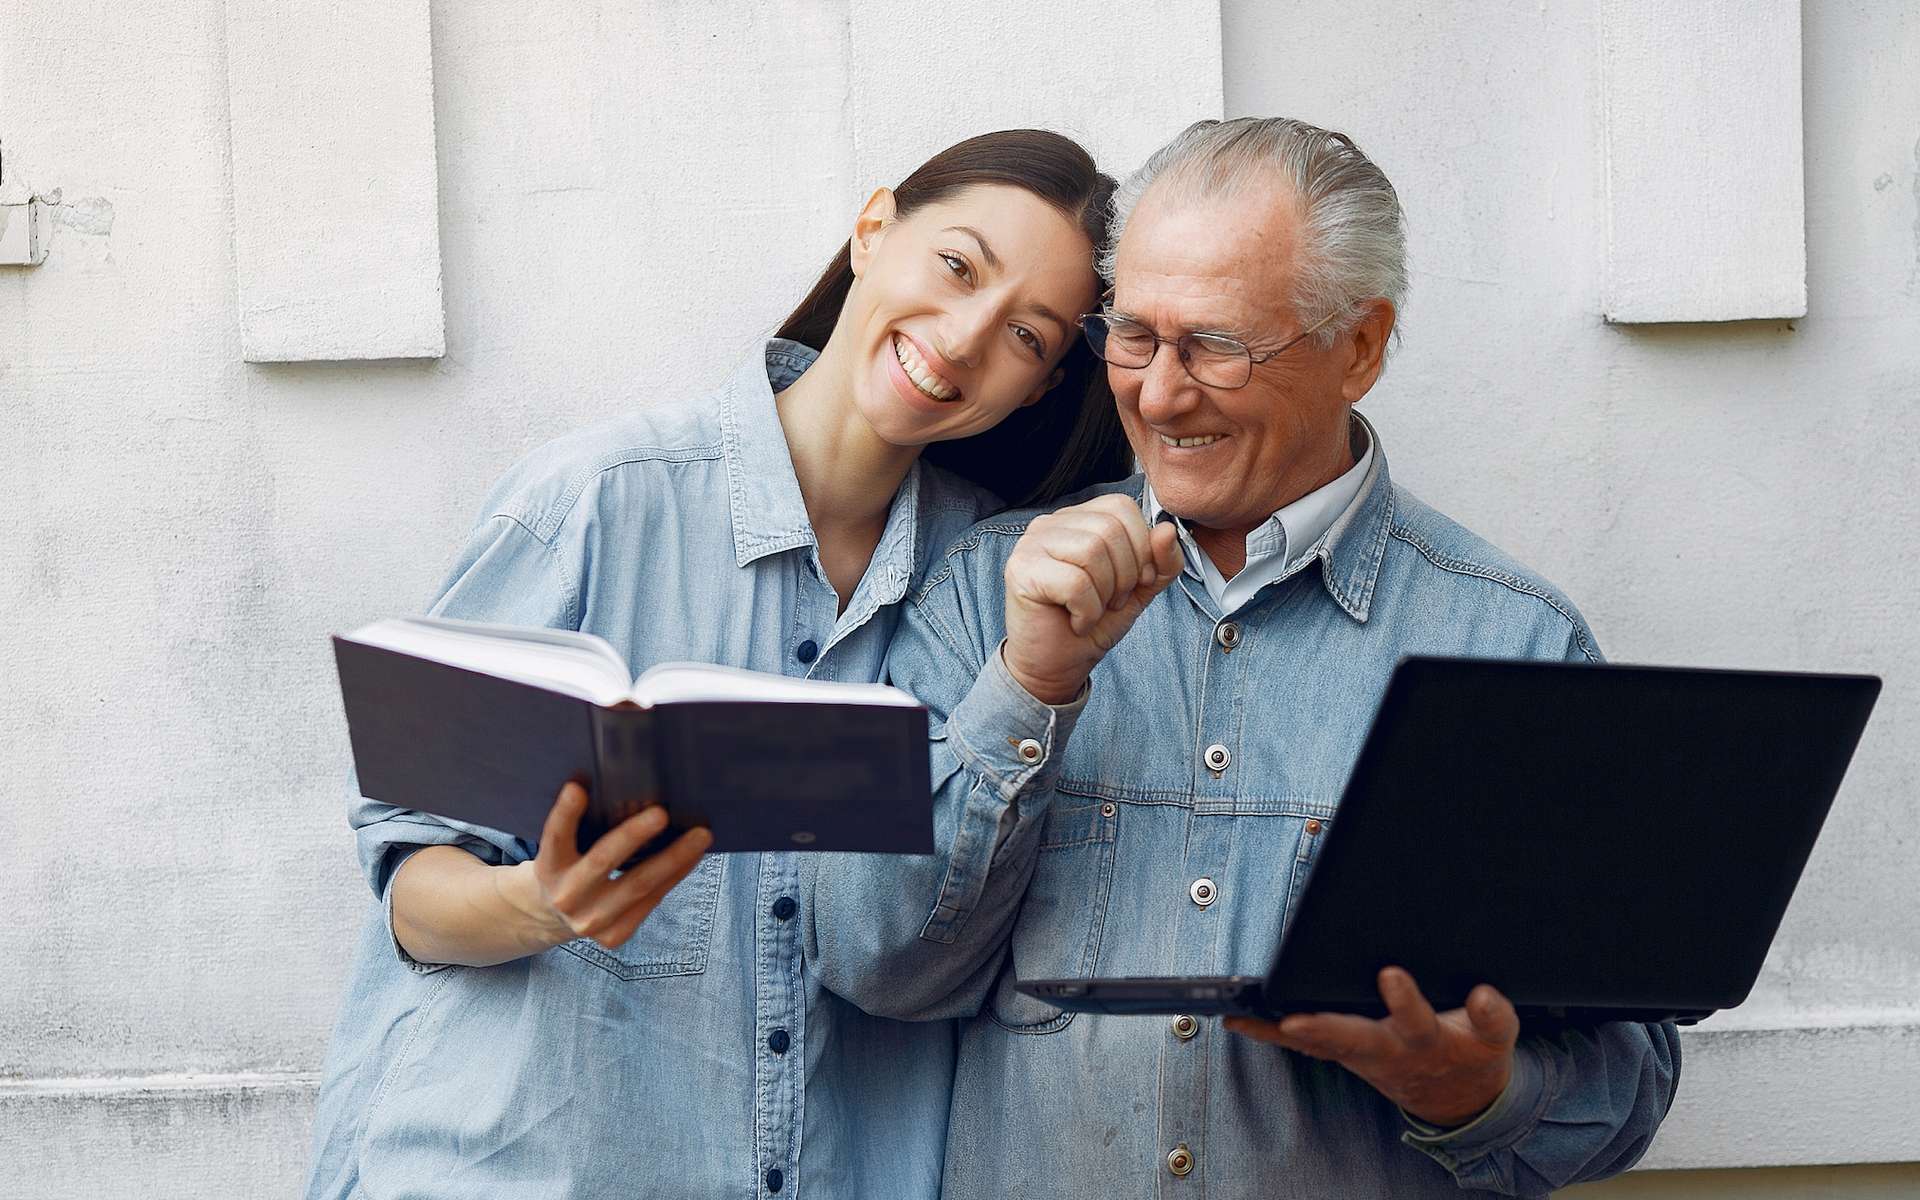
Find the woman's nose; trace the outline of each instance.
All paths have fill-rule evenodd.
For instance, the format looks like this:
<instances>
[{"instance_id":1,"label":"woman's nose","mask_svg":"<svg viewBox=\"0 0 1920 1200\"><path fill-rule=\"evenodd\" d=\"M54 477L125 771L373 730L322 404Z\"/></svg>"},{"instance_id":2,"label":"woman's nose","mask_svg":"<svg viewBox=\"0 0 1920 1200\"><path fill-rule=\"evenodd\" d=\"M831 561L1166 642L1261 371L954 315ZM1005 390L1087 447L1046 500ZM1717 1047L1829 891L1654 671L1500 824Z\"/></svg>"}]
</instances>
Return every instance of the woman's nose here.
<instances>
[{"instance_id":1,"label":"woman's nose","mask_svg":"<svg viewBox=\"0 0 1920 1200\"><path fill-rule=\"evenodd\" d=\"M982 357L992 332L999 325L999 306L983 302L959 307L952 311L945 326L943 343L935 348L956 365L972 367L978 364Z\"/></svg>"}]
</instances>

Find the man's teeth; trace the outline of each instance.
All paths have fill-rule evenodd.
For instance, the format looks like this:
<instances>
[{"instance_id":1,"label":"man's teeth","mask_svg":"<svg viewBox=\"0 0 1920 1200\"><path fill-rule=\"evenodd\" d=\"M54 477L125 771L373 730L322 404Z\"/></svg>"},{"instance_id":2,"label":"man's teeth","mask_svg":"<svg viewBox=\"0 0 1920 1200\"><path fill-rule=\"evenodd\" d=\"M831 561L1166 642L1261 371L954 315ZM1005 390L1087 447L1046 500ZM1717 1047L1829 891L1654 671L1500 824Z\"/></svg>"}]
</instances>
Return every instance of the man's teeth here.
<instances>
[{"instance_id":1,"label":"man's teeth","mask_svg":"<svg viewBox=\"0 0 1920 1200\"><path fill-rule=\"evenodd\" d=\"M1221 435L1211 435L1195 437L1179 438L1170 437L1166 435L1160 435L1163 444L1169 447L1187 448L1204 446L1220 440Z\"/></svg>"},{"instance_id":2,"label":"man's teeth","mask_svg":"<svg viewBox=\"0 0 1920 1200\"><path fill-rule=\"evenodd\" d=\"M896 336L893 341L896 355L903 369L919 390L933 398L944 401L956 399L959 395L959 391L945 382L926 365L907 340Z\"/></svg>"}]
</instances>

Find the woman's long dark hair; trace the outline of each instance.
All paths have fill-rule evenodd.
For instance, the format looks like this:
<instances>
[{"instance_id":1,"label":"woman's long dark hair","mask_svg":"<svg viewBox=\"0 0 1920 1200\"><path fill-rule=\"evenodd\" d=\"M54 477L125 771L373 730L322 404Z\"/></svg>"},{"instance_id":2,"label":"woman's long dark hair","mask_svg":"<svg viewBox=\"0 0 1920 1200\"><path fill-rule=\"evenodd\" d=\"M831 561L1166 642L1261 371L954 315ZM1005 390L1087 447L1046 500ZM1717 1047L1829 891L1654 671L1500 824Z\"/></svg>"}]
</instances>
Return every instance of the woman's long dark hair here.
<instances>
[{"instance_id":1,"label":"woman's long dark hair","mask_svg":"<svg viewBox=\"0 0 1920 1200\"><path fill-rule=\"evenodd\" d=\"M1118 419L1104 366L1073 329L1071 347L1058 366L1062 378L1038 403L1015 411L993 429L967 438L933 443L924 448L924 459L962 476L1015 504L1042 504L1095 483L1118 479L1131 473L1131 453ZM999 131L964 140L928 160L894 189L896 215L902 217L972 186L993 184L1019 187L1061 211L1085 233L1095 253L1104 245L1114 180L1099 171L1089 154L1074 141L1046 130ZM835 327L853 281L849 244L843 244L813 288L779 328L777 335L822 350Z\"/></svg>"}]
</instances>

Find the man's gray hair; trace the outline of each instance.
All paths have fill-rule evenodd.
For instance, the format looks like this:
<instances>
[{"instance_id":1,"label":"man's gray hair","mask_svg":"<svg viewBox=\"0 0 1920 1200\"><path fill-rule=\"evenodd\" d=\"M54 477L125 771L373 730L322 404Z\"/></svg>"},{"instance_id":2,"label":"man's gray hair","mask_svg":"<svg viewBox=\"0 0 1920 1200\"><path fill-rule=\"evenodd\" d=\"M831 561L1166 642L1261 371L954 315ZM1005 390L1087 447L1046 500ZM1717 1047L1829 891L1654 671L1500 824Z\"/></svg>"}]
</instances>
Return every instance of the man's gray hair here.
<instances>
[{"instance_id":1,"label":"man's gray hair","mask_svg":"<svg viewBox=\"0 0 1920 1200\"><path fill-rule=\"evenodd\" d=\"M1315 337L1322 349L1355 323L1365 301L1384 297L1400 310L1407 288L1405 221L1397 196L1385 174L1344 135L1284 117L1197 121L1156 152L1119 185L1113 196L1109 239L1099 258L1100 273L1111 284L1118 246L1138 202L1157 183L1176 191L1176 199L1195 200L1231 196L1265 181L1284 181L1301 204L1303 248L1292 303L1303 327L1331 317Z\"/></svg>"}]
</instances>

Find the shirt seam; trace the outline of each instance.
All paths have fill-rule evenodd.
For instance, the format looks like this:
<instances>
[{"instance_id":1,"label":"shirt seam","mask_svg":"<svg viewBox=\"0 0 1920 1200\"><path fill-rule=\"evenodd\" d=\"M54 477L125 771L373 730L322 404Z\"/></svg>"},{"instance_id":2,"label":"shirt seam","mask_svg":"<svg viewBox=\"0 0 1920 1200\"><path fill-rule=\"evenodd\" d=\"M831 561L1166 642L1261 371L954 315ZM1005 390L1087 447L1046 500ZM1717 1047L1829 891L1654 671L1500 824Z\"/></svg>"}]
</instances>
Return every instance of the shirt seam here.
<instances>
[{"instance_id":1,"label":"shirt seam","mask_svg":"<svg viewBox=\"0 0 1920 1200\"><path fill-rule=\"evenodd\" d=\"M491 514L513 520L544 544L549 544L589 485L619 467L648 462L664 462L677 463L715 461L724 458L724 451L718 444L690 447L630 447L604 453L588 466L575 472L558 498L532 511L502 508Z\"/></svg>"},{"instance_id":2,"label":"shirt seam","mask_svg":"<svg viewBox=\"0 0 1920 1200\"><path fill-rule=\"evenodd\" d=\"M1567 622L1584 656L1592 662L1596 656L1580 620L1550 592L1517 576L1489 565L1443 555L1412 530L1404 526L1392 526L1388 529L1392 536L1412 546L1433 565L1452 574L1485 579L1502 585L1517 593L1530 596L1546 604Z\"/></svg>"}]
</instances>

